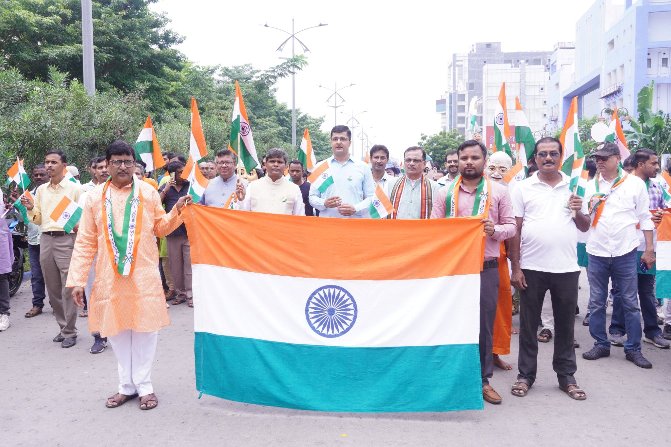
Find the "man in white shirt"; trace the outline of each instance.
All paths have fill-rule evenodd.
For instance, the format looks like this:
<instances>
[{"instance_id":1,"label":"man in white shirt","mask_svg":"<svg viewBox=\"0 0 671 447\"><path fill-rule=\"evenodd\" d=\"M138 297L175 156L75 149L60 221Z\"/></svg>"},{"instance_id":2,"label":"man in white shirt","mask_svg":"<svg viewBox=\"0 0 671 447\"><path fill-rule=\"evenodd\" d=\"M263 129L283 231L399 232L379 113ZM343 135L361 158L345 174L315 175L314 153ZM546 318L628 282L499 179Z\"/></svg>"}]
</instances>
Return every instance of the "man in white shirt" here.
<instances>
[{"instance_id":1,"label":"man in white shirt","mask_svg":"<svg viewBox=\"0 0 671 447\"><path fill-rule=\"evenodd\" d=\"M459 174L458 157L456 150L448 150L446 154L446 161L447 175L438 179L437 182L440 187L445 186L454 180Z\"/></svg>"},{"instance_id":2,"label":"man in white shirt","mask_svg":"<svg viewBox=\"0 0 671 447\"><path fill-rule=\"evenodd\" d=\"M577 368L574 347L574 315L578 297L577 229L583 232L589 230L590 218L581 212L583 200L574 194L570 187L570 178L559 170L562 148L560 141L546 136L536 143L534 157L539 170L535 175L517 183L511 195L517 226L517 233L511 242L512 284L520 290L519 375L511 390L513 395L523 398L536 380L538 341L536 333L546 293L549 289L555 322L555 341L553 359L553 368L557 375L560 388L573 399L584 400L587 395L578 386L574 377Z\"/></svg>"},{"instance_id":3,"label":"man in white shirt","mask_svg":"<svg viewBox=\"0 0 671 447\"><path fill-rule=\"evenodd\" d=\"M620 166L620 155L618 146L613 143L605 143L594 153L599 174L587 185L585 198L589 198L589 207L592 224L590 237L586 247L589 259L587 268L590 287L589 311L590 315L589 326L590 334L595 340L594 347L581 355L588 361L610 356L610 344L606 331L606 302L609 279L617 284L619 293L613 299L621 299L627 338L624 344L625 358L641 368L649 369L653 365L641 354L641 317L637 296L637 248L639 244L637 225L644 234L645 248L640 260L650 269L655 261L652 232L654 227L649 210L649 199L645 184L639 177L625 173Z\"/></svg>"},{"instance_id":4,"label":"man in white shirt","mask_svg":"<svg viewBox=\"0 0 671 447\"><path fill-rule=\"evenodd\" d=\"M241 204L240 209L244 210L277 214L298 215L305 216L305 208L300 188L284 176L284 172L287 167L288 161L287 154L281 149L273 148L268 150L265 159L266 175L256 181L251 182L243 193L244 199Z\"/></svg>"}]
</instances>

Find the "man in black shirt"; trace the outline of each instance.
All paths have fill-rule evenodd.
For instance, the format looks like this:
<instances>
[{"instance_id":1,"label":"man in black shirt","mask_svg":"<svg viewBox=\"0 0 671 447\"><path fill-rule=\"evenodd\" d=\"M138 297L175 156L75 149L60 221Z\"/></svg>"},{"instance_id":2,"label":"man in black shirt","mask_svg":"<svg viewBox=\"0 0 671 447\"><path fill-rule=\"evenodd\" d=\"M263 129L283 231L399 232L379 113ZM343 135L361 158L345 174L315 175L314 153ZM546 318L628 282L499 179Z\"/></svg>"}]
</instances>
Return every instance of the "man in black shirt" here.
<instances>
[{"instance_id":1,"label":"man in black shirt","mask_svg":"<svg viewBox=\"0 0 671 447\"><path fill-rule=\"evenodd\" d=\"M289 164L289 174L292 182L299 186L305 206L305 215L310 216L319 215L317 210L316 213L315 212L309 202L308 196L309 198L310 183L305 179L304 168L302 162L298 160L292 160Z\"/></svg>"},{"instance_id":2,"label":"man in black shirt","mask_svg":"<svg viewBox=\"0 0 671 447\"><path fill-rule=\"evenodd\" d=\"M185 225L183 224L167 236L168 260L176 295L171 304L175 305L188 301L188 306L193 307L192 296L192 276L190 254L190 248ZM189 190L189 182L181 177L185 165L180 161L171 161L166 168L172 178L158 191L166 212L170 212L181 196L187 195Z\"/></svg>"}]
</instances>

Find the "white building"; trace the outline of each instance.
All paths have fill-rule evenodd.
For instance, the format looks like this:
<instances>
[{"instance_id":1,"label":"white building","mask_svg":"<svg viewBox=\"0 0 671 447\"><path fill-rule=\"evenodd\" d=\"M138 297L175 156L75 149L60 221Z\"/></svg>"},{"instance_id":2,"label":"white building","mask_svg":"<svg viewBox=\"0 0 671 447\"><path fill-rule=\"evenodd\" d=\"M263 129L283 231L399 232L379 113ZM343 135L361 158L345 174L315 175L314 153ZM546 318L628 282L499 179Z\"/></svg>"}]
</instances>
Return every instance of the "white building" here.
<instances>
[{"instance_id":1,"label":"white building","mask_svg":"<svg viewBox=\"0 0 671 447\"><path fill-rule=\"evenodd\" d=\"M571 42L562 42L556 44L553 52L550 58L549 71L549 77L546 88L547 92L547 113L548 117L547 130L553 132L560 127L564 120L567 112L563 106L562 92L566 91L572 84L575 78L575 45Z\"/></svg>"}]
</instances>

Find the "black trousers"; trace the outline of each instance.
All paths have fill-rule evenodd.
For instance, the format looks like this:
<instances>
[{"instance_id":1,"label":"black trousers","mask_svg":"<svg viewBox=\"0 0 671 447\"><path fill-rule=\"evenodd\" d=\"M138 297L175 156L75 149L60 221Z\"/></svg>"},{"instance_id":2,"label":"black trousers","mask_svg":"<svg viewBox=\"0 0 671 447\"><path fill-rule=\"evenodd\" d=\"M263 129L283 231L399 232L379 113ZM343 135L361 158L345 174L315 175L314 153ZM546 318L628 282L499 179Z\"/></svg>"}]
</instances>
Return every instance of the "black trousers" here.
<instances>
[{"instance_id":1,"label":"black trousers","mask_svg":"<svg viewBox=\"0 0 671 447\"><path fill-rule=\"evenodd\" d=\"M564 387L576 383L574 375L577 369L574 345L575 308L577 304L579 271L564 273L552 273L522 269L528 286L525 290L521 290L520 307L520 324L518 365L519 369L518 379L527 382L530 386L534 383L537 373L537 358L538 350L537 329L540 323L541 312L545 295L549 289L555 323L553 368L557 375L560 386Z\"/></svg>"}]
</instances>

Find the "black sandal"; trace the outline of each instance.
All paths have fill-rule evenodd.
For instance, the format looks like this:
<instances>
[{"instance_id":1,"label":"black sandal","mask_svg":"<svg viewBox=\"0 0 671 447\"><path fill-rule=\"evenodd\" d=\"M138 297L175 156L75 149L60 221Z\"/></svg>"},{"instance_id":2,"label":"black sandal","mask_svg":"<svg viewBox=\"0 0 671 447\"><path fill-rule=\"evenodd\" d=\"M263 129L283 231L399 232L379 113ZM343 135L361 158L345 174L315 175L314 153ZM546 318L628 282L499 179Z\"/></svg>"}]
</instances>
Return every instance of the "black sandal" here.
<instances>
[{"instance_id":1,"label":"black sandal","mask_svg":"<svg viewBox=\"0 0 671 447\"><path fill-rule=\"evenodd\" d=\"M551 331L546 328L541 330L537 337L538 342L547 343L552 339L553 335Z\"/></svg>"}]
</instances>

